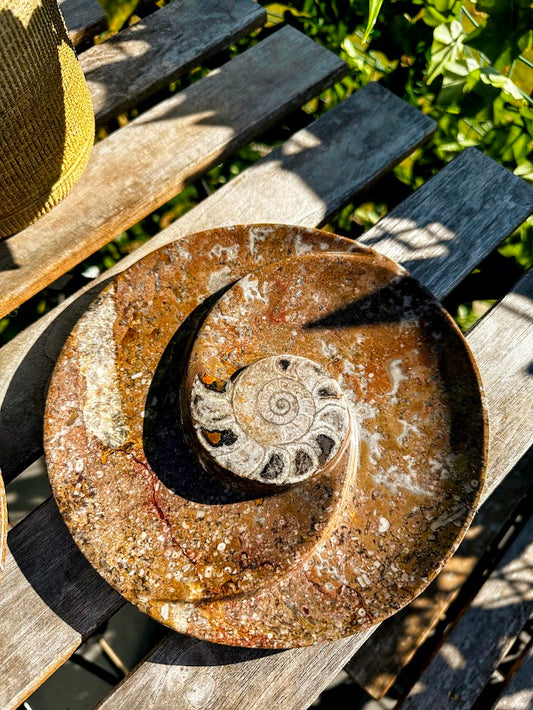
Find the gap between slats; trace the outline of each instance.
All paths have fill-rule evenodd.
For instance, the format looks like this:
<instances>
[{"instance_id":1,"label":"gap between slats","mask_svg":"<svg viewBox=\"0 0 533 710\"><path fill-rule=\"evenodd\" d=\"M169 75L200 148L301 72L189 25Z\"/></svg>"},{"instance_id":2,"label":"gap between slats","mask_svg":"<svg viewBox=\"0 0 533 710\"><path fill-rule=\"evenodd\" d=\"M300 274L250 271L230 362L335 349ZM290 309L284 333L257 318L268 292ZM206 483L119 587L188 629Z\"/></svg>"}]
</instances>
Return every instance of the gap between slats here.
<instances>
[{"instance_id":1,"label":"gap between slats","mask_svg":"<svg viewBox=\"0 0 533 710\"><path fill-rule=\"evenodd\" d=\"M489 577L424 673L400 707L404 710L424 710L429 707L444 710L470 710L481 692L490 679L492 672L507 646L516 636L533 613L533 518L530 518L495 570Z\"/></svg>"},{"instance_id":2,"label":"gap between slats","mask_svg":"<svg viewBox=\"0 0 533 710\"><path fill-rule=\"evenodd\" d=\"M504 690L494 707L493 710L530 710L533 705L533 644L531 644L527 654L513 676L509 684Z\"/></svg>"},{"instance_id":3,"label":"gap between slats","mask_svg":"<svg viewBox=\"0 0 533 710\"><path fill-rule=\"evenodd\" d=\"M103 30L106 26L105 14L98 0L59 0L58 3L61 9L69 35L73 44L78 45L82 40L92 37L98 32Z\"/></svg>"},{"instance_id":4,"label":"gap between slats","mask_svg":"<svg viewBox=\"0 0 533 710\"><path fill-rule=\"evenodd\" d=\"M199 65L209 57L264 24L266 20L266 11L259 5L251 0L234 0L229 4L214 0L205 0L200 4L195 0L173 0L171 3L130 27L82 53L79 58L91 93L97 125L104 123L117 114L135 105L188 70Z\"/></svg>"}]
</instances>

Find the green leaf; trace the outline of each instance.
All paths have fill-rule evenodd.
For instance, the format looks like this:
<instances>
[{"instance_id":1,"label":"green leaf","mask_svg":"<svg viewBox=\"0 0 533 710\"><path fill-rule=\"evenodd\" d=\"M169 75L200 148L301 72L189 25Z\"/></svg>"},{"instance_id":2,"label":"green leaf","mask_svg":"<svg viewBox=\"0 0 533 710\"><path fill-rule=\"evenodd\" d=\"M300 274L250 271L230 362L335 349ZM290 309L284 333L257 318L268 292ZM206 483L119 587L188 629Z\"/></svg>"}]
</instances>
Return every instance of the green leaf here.
<instances>
[{"instance_id":1,"label":"green leaf","mask_svg":"<svg viewBox=\"0 0 533 710\"><path fill-rule=\"evenodd\" d=\"M476 9L489 14L485 23L469 34L465 41L468 45L484 54L495 69L507 71L512 63L531 42L531 29L533 25L533 7L529 0L477 0Z\"/></svg>"},{"instance_id":2,"label":"green leaf","mask_svg":"<svg viewBox=\"0 0 533 710\"><path fill-rule=\"evenodd\" d=\"M480 78L484 83L489 84L504 91L515 99L519 100L524 98L523 94L509 78L501 74L491 67L483 67L480 72Z\"/></svg>"},{"instance_id":3,"label":"green leaf","mask_svg":"<svg viewBox=\"0 0 533 710\"><path fill-rule=\"evenodd\" d=\"M477 83L479 79L479 67L476 61L471 58L451 62L447 65L444 73L442 87L438 97L439 104L458 104L464 94L471 91Z\"/></svg>"},{"instance_id":4,"label":"green leaf","mask_svg":"<svg viewBox=\"0 0 533 710\"><path fill-rule=\"evenodd\" d=\"M464 32L461 23L454 19L452 22L440 25L434 29L434 38L431 50L431 59L428 67L426 79L427 83L431 84L437 77L445 72L447 68L461 58L463 51L463 42Z\"/></svg>"},{"instance_id":5,"label":"green leaf","mask_svg":"<svg viewBox=\"0 0 533 710\"><path fill-rule=\"evenodd\" d=\"M109 29L115 32L119 30L133 13L138 5L139 0L99 0L100 3L105 12L108 22Z\"/></svg>"},{"instance_id":6,"label":"green leaf","mask_svg":"<svg viewBox=\"0 0 533 710\"><path fill-rule=\"evenodd\" d=\"M369 0L369 14L366 28L364 34L363 38L363 42L367 42L370 35L375 25L380 12L383 0Z\"/></svg>"}]
</instances>

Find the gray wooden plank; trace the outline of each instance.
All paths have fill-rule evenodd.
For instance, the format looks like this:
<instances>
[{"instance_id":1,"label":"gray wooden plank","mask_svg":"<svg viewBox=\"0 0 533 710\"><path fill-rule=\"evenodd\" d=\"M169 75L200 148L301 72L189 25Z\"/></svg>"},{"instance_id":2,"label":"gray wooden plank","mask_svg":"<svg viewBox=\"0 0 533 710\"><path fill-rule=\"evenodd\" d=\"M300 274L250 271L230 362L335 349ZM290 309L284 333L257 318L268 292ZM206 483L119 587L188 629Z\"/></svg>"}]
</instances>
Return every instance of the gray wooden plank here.
<instances>
[{"instance_id":1,"label":"gray wooden plank","mask_svg":"<svg viewBox=\"0 0 533 710\"><path fill-rule=\"evenodd\" d=\"M532 643L526 656L512 678L510 682L494 706L493 710L530 710L533 706L533 645Z\"/></svg>"},{"instance_id":2,"label":"gray wooden plank","mask_svg":"<svg viewBox=\"0 0 533 710\"><path fill-rule=\"evenodd\" d=\"M490 679L491 674L509 644L518 634L533 612L533 521L532 517L509 549L496 569L490 576L405 701L401 706L403 710L425 710L429 708L469 710Z\"/></svg>"},{"instance_id":3,"label":"gray wooden plank","mask_svg":"<svg viewBox=\"0 0 533 710\"><path fill-rule=\"evenodd\" d=\"M1 659L0 708L15 708L70 656L83 640L124 603L121 597L109 587L79 552L62 520L53 500L49 499L20 524L15 526L8 534L8 551L0 599L0 637Z\"/></svg>"},{"instance_id":4,"label":"gray wooden plank","mask_svg":"<svg viewBox=\"0 0 533 710\"><path fill-rule=\"evenodd\" d=\"M188 231L204 228L205 224L222 226L254 221L288 223L296 221L303 226L323 225L330 216L346 203L357 193L363 191L411 152L415 146L428 139L434 130L433 121L375 83L367 86L307 128L299 132L268 156L241 174L209 198L209 202L188 214L165 231L164 241L174 239ZM332 183L338 183L334 194L328 189ZM268 191L260 188L267 180L270 186Z\"/></svg>"},{"instance_id":5,"label":"gray wooden plank","mask_svg":"<svg viewBox=\"0 0 533 710\"><path fill-rule=\"evenodd\" d=\"M59 0L58 3L62 12L69 35L72 41L75 46L87 37L90 37L106 28L107 25L104 12L97 0Z\"/></svg>"},{"instance_id":6,"label":"gray wooden plank","mask_svg":"<svg viewBox=\"0 0 533 710\"><path fill-rule=\"evenodd\" d=\"M502 236L512 233L533 211L533 187L475 149L467 149L452 163L453 169L444 168L426 184L423 199L414 193L359 239L368 246L375 246L408 269L441 300L445 297L457 282L471 272L482 259L500 243ZM450 265L444 277L435 267L441 261L447 261ZM461 185L462 196L458 203L457 184ZM461 234L461 241L455 238Z\"/></svg>"},{"instance_id":7,"label":"gray wooden plank","mask_svg":"<svg viewBox=\"0 0 533 710\"><path fill-rule=\"evenodd\" d=\"M47 384L55 359L70 328L90 300L88 291L153 249L184 234L223 224L262 221L284 221L312 226L324 221L331 212L364 188L431 134L434 126L432 121L377 85L370 85L327 114L307 129L299 132L271 155L250 168L101 277L81 295L74 296L18 336L0 351L0 437L5 444L0 451L0 464L6 481L10 480L40 455L42 448L42 416ZM345 165L341 176L337 167L344 159ZM346 162L345 155L351 155L355 159Z\"/></svg>"},{"instance_id":8,"label":"gray wooden plank","mask_svg":"<svg viewBox=\"0 0 533 710\"><path fill-rule=\"evenodd\" d=\"M219 161L343 74L347 68L339 58L292 28L285 27L183 91L157 105L95 146L85 172L65 200L31 226L3 242L4 257L0 257L0 315L5 315L106 243L179 192L187 182Z\"/></svg>"},{"instance_id":9,"label":"gray wooden plank","mask_svg":"<svg viewBox=\"0 0 533 710\"><path fill-rule=\"evenodd\" d=\"M468 342L478 363L485 392L486 403L489 413L489 447L490 457L484 496L490 495L496 488L511 466L525 454L533 442L531 430L533 419L533 272L531 268L510 293L490 313L490 318L481 320L468 335Z\"/></svg>"},{"instance_id":10,"label":"gray wooden plank","mask_svg":"<svg viewBox=\"0 0 533 710\"><path fill-rule=\"evenodd\" d=\"M165 710L178 707L182 710L194 710L212 708L219 710L239 709L254 710L268 708L308 708L316 692L317 679L321 687L326 685L324 678L330 679L353 651L354 637L314 647L289 650L275 653L219 646L174 634L162 641L143 663L110 695L98 705L98 710ZM357 643L363 643L370 632L357 636Z\"/></svg>"},{"instance_id":11,"label":"gray wooden plank","mask_svg":"<svg viewBox=\"0 0 533 710\"><path fill-rule=\"evenodd\" d=\"M155 12L143 20L115 35L102 44L96 45L80 55L80 62L91 93L97 125L105 122L118 113L138 103L189 69L200 64L208 57L263 24L266 19L266 11L252 0L205 0L201 4L194 0L174 0L170 4Z\"/></svg>"},{"instance_id":12,"label":"gray wooden plank","mask_svg":"<svg viewBox=\"0 0 533 710\"><path fill-rule=\"evenodd\" d=\"M192 665L187 656L180 656L184 647L183 637L171 633L124 682L102 702L101 709L116 710L127 708L141 708L163 710L173 708L177 697L187 700L188 687L199 688L199 693L207 681L204 665L208 665L210 690L219 707L225 710L238 710L245 692L249 710L283 705L288 710L302 710L306 708L365 641L368 635L355 635L336 644L320 645L314 649L315 664L305 655L294 655L292 651L279 653L275 658L275 682L266 684L261 676L253 673L254 657L243 658L237 653L232 660L227 649L208 644L195 646L197 657L196 665ZM506 428L513 429L518 418L514 409L508 409L507 402L513 402L523 383L518 375L523 359L513 351L522 349L521 328L526 330L529 344L533 346L533 271L517 289L521 293L526 292L530 297L525 309L515 318L513 326L504 334L505 348L489 354L485 359L481 350L478 362L483 375L497 377L504 371L509 373L506 395L498 400L488 400L489 419L501 418ZM487 315L477 328L490 339L493 329L492 319L499 317L495 311ZM527 571L511 566L509 572L511 585L525 573L530 584L533 565ZM506 309L517 300L514 291L504 299L498 308ZM416 707L444 709L449 706L427 701ZM529 393L529 406L532 406L533 378L529 377L526 399ZM530 442L533 435L533 418L529 417L526 434ZM509 467L513 464L517 452L510 448L508 452ZM426 685L430 688L440 683L437 675ZM143 706L137 703L137 698L149 698L149 702ZM531 535L532 521L524 535ZM533 545L529 545L527 556L533 554ZM193 708L193 703L189 701L182 707ZM489 449L489 472L493 470ZM482 497L483 503L489 493L485 492ZM502 471L497 475L504 476L508 471ZM299 683L292 684L296 676ZM532 584L526 594L531 594Z\"/></svg>"}]
</instances>

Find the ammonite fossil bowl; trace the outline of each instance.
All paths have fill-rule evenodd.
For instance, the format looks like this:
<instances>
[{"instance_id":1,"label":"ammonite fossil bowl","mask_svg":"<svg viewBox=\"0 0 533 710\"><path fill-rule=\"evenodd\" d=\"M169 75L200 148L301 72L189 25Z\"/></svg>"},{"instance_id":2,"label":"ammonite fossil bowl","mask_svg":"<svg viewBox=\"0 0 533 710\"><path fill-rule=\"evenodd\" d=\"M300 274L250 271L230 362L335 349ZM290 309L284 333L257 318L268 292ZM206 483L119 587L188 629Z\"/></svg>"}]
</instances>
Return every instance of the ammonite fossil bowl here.
<instances>
[{"instance_id":1,"label":"ammonite fossil bowl","mask_svg":"<svg viewBox=\"0 0 533 710\"><path fill-rule=\"evenodd\" d=\"M78 546L107 581L139 608L173 629L211 641L252 647L284 648L337 639L377 623L405 605L425 588L457 546L473 516L483 480L486 455L486 421L478 374L464 339L441 305L402 268L370 249L323 231L282 225L253 225L217 229L185 237L156 250L125 271L104 289L73 330L64 347L50 385L45 424L45 447L50 478L57 504Z\"/></svg>"}]
</instances>

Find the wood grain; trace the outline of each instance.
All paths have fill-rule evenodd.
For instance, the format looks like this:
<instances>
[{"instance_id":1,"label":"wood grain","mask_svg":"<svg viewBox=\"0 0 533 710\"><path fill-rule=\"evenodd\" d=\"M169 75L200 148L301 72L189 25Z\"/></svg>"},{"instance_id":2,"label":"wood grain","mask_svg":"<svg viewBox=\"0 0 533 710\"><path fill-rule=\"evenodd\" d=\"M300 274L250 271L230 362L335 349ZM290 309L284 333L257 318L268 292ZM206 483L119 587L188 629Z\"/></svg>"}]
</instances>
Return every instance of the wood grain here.
<instances>
[{"instance_id":1,"label":"wood grain","mask_svg":"<svg viewBox=\"0 0 533 710\"><path fill-rule=\"evenodd\" d=\"M97 0L59 0L58 3L63 14L70 37L75 46L84 39L92 36L98 32L103 30L107 25L104 12Z\"/></svg>"},{"instance_id":2,"label":"wood grain","mask_svg":"<svg viewBox=\"0 0 533 710\"><path fill-rule=\"evenodd\" d=\"M476 325L468 336L468 342L478 363L485 392L486 403L489 413L489 462L484 499L494 491L511 466L524 455L533 442L532 430L533 416L533 270L530 270L515 287L490 313L490 318L486 317Z\"/></svg>"},{"instance_id":3,"label":"wood grain","mask_svg":"<svg viewBox=\"0 0 533 710\"><path fill-rule=\"evenodd\" d=\"M308 708L316 693L317 679L322 686L324 677L330 679L353 651L355 636L330 644L325 644L315 647L277 652L258 651L220 646L173 634L162 641L143 663L110 695L98 706L99 710L165 710L178 707L182 710L195 710L213 708L220 710L238 709L255 710L267 708ZM357 644L363 643L370 632L357 636Z\"/></svg>"},{"instance_id":4,"label":"wood grain","mask_svg":"<svg viewBox=\"0 0 533 710\"><path fill-rule=\"evenodd\" d=\"M200 4L195 0L173 0L173 2L132 26L115 35L103 43L95 46L81 54L80 61L91 93L97 125L105 122L118 113L138 103L186 71L202 63L208 57L263 24L266 19L266 11L251 0L205 0Z\"/></svg>"},{"instance_id":5,"label":"wood grain","mask_svg":"<svg viewBox=\"0 0 533 710\"><path fill-rule=\"evenodd\" d=\"M99 284L153 249L185 234L224 224L260 221L283 221L315 226L351 197L363 189L431 134L434 126L433 122L378 85L370 85L302 131L265 159L243 173L101 277L89 288L97 289ZM40 455L42 448L42 416L48 380L56 357L68 332L91 298L87 288L83 296L74 296L0 350L0 438L5 443L0 450L0 465L6 481L10 480ZM355 158L347 162L340 177L338 164L348 154ZM376 125L381 125L383 130L375 132Z\"/></svg>"},{"instance_id":6,"label":"wood grain","mask_svg":"<svg viewBox=\"0 0 533 710\"><path fill-rule=\"evenodd\" d=\"M344 73L345 65L340 59L292 28L286 27L178 94L157 105L95 146L84 174L65 200L31 226L3 242L4 259L0 258L0 316L8 313L99 248L183 189L187 181L206 170ZM8 254L11 261L5 271L5 260Z\"/></svg>"},{"instance_id":7,"label":"wood grain","mask_svg":"<svg viewBox=\"0 0 533 710\"><path fill-rule=\"evenodd\" d=\"M104 619L119 608L124 602L93 569L77 549L57 510L54 500L50 499L8 533L8 551L0 598L0 636L1 660L0 707L6 710L17 707L32 692L78 647L82 640L99 626Z\"/></svg>"},{"instance_id":8,"label":"wood grain","mask_svg":"<svg viewBox=\"0 0 533 710\"><path fill-rule=\"evenodd\" d=\"M433 121L377 84L370 84L307 128L300 131L265 158L242 173L159 236L169 241L191 231L215 225L219 226L257 221L279 223L296 223L307 226L323 225L330 216L350 200L354 194L363 191L433 134ZM338 183L334 195L328 193L333 183ZM269 190L261 188L268 182Z\"/></svg>"},{"instance_id":9,"label":"wood grain","mask_svg":"<svg viewBox=\"0 0 533 710\"><path fill-rule=\"evenodd\" d=\"M493 670L511 641L515 638L533 612L533 518L531 518L475 598L436 656L402 705L402 710L425 710L429 708L469 710L478 696L490 679Z\"/></svg>"},{"instance_id":10,"label":"wood grain","mask_svg":"<svg viewBox=\"0 0 533 710\"><path fill-rule=\"evenodd\" d=\"M359 239L368 246L375 246L393 259L399 261L442 301L456 283L470 273L477 264L533 212L533 187L474 149L467 149L457 159L426 183L423 198L414 193ZM446 261L449 266L444 276L436 267L440 261Z\"/></svg>"},{"instance_id":11,"label":"wood grain","mask_svg":"<svg viewBox=\"0 0 533 710\"><path fill-rule=\"evenodd\" d=\"M526 656L522 661L520 666L513 676L510 682L494 706L493 710L530 710L533 706L533 645L532 643Z\"/></svg>"},{"instance_id":12,"label":"wood grain","mask_svg":"<svg viewBox=\"0 0 533 710\"><path fill-rule=\"evenodd\" d=\"M186 655L180 656L185 643L184 638L176 634L169 634L160 645L100 706L106 710L141 707L130 703L140 697L147 699L146 709L171 710L178 696L185 710L194 709L195 695L188 697L187 692L191 687L201 693L206 679L201 644L196 646L198 657L197 667L192 667ZM276 707L281 699L286 710L302 710L307 707L362 644L363 639L356 635L335 644L314 648L315 653L320 660L319 669L313 667L308 656L295 656L292 651L280 653L276 658L276 680L268 684L253 675L246 688L251 691L246 694L248 710L254 710L266 707ZM226 710L237 710L242 702L243 680L248 669L244 661L239 663L239 676L232 664L238 662L238 656L231 662L226 648L211 646L205 653L209 653L209 691L217 701L217 706ZM477 360L485 375L501 373L502 369L509 373L508 398L512 401L521 385L515 367L521 367L521 358L515 356L513 346L516 342L517 329L512 328L506 339L505 357L490 357L485 361ZM508 411L505 399L491 405L499 407L495 412L489 405L489 414L492 419L506 416L506 427L514 429L513 410ZM488 315L478 328L490 338L494 313ZM416 706L422 709L449 707L436 702L430 702ZM533 324L533 288L528 306L529 320ZM527 430L529 441L533 435L533 419L529 418ZM509 448L508 453L509 467L514 463L516 452ZM514 583L516 566L509 569L509 584ZM504 299L500 307L507 307L506 300L514 301L514 292ZM530 579L533 569L524 571L519 567L518 575L526 574ZM437 676L428 687L439 685ZM250 658L247 665L253 667L254 659ZM293 684L293 677L298 677L298 684ZM523 626L523 616L518 619ZM528 555L533 551L531 544Z\"/></svg>"}]
</instances>

